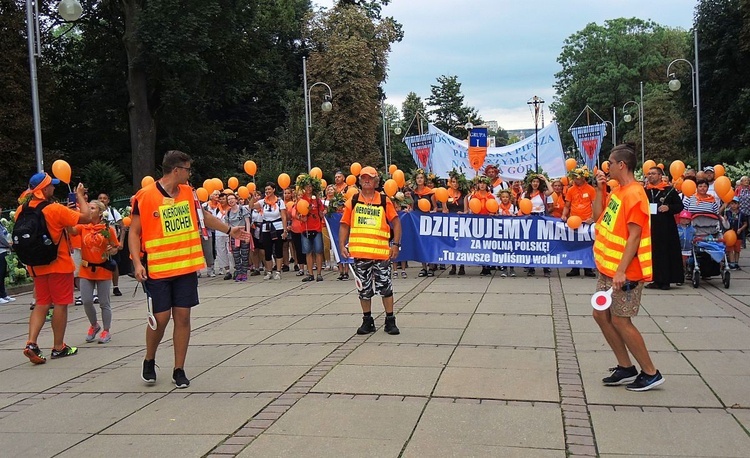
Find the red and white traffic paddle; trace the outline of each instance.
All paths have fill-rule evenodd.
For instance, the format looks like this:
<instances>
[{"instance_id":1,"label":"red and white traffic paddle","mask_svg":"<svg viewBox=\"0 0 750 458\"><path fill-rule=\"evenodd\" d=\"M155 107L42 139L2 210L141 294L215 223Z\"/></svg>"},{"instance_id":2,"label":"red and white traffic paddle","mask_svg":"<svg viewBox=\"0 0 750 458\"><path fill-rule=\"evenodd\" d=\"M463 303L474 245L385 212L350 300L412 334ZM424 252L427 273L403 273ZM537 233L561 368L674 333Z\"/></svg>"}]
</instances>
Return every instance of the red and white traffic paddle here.
<instances>
[{"instance_id":1,"label":"red and white traffic paddle","mask_svg":"<svg viewBox=\"0 0 750 458\"><path fill-rule=\"evenodd\" d=\"M609 288L608 290L604 291L599 291L592 295L591 304L594 309L598 311L602 311L606 310L611 306L612 302L612 295L613 289Z\"/></svg>"}]
</instances>

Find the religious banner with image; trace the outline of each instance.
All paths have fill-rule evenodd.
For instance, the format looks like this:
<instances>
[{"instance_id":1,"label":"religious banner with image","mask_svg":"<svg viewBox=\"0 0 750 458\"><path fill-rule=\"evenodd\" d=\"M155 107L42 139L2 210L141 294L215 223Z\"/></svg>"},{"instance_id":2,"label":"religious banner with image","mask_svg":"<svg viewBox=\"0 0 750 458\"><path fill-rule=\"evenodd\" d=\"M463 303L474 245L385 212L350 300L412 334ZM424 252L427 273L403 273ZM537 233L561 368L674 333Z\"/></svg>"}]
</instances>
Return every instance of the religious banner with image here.
<instances>
[{"instance_id":1,"label":"religious banner with image","mask_svg":"<svg viewBox=\"0 0 750 458\"><path fill-rule=\"evenodd\" d=\"M591 170L600 163L598 159L606 129L606 125L603 123L577 127L569 129L574 139L586 166Z\"/></svg>"}]
</instances>

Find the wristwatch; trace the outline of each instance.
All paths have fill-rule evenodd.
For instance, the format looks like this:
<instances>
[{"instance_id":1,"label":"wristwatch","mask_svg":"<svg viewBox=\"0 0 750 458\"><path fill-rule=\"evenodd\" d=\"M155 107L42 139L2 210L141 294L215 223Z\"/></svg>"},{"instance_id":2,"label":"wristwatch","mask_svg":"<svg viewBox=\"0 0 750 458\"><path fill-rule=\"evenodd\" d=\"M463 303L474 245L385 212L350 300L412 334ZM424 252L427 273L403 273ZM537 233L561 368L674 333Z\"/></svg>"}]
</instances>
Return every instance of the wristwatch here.
<instances>
[{"instance_id":1,"label":"wristwatch","mask_svg":"<svg viewBox=\"0 0 750 458\"><path fill-rule=\"evenodd\" d=\"M401 243L395 242L391 242L391 246L396 246L400 248L401 248Z\"/></svg>"}]
</instances>

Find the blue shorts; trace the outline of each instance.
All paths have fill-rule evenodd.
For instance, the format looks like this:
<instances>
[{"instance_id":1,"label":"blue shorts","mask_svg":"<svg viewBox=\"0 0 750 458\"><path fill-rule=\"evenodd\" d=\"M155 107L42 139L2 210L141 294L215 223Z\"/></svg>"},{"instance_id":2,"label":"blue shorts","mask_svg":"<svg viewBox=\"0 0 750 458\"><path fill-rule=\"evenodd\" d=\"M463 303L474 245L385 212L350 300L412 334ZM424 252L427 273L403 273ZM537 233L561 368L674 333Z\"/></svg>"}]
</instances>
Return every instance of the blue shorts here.
<instances>
[{"instance_id":1,"label":"blue shorts","mask_svg":"<svg viewBox=\"0 0 750 458\"><path fill-rule=\"evenodd\" d=\"M301 239L302 243L302 250L304 254L323 254L323 242L322 233L315 231L309 231L301 233L302 237Z\"/></svg>"},{"instance_id":2,"label":"blue shorts","mask_svg":"<svg viewBox=\"0 0 750 458\"><path fill-rule=\"evenodd\" d=\"M175 277L155 280L148 278L146 281L146 287L152 299L153 311L154 314L171 310L172 307L190 308L199 304L198 289L198 280L196 272Z\"/></svg>"}]
</instances>

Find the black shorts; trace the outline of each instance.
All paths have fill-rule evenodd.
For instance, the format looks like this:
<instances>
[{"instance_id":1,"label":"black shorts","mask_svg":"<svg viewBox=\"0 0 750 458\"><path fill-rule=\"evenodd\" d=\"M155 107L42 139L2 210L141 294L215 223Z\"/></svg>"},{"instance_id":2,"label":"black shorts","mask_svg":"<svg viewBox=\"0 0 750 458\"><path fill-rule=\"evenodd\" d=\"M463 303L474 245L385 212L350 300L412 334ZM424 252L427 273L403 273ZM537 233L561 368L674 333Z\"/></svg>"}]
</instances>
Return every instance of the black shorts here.
<instances>
[{"instance_id":1,"label":"black shorts","mask_svg":"<svg viewBox=\"0 0 750 458\"><path fill-rule=\"evenodd\" d=\"M199 304L198 289L198 278L196 272L175 277L155 280L150 278L146 280L146 287L152 299L153 313L158 313L168 311L173 307L190 308Z\"/></svg>"}]
</instances>

